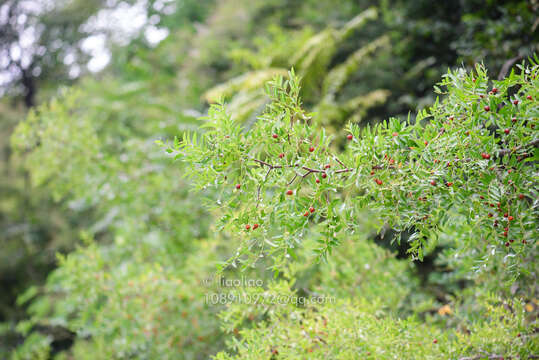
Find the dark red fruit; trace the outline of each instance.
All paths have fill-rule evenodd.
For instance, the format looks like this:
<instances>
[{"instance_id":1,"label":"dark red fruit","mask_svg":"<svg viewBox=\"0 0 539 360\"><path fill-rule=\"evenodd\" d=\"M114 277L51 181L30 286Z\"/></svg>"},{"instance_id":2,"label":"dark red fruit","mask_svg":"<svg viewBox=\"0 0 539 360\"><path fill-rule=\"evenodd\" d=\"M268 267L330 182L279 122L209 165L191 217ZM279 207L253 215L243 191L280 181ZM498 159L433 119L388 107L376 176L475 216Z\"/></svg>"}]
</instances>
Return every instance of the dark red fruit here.
<instances>
[{"instance_id":1,"label":"dark red fruit","mask_svg":"<svg viewBox=\"0 0 539 360\"><path fill-rule=\"evenodd\" d=\"M326 178L327 176L327 174L326 173L322 173L321 177L322 175L322 178Z\"/></svg>"},{"instance_id":2,"label":"dark red fruit","mask_svg":"<svg viewBox=\"0 0 539 360\"><path fill-rule=\"evenodd\" d=\"M510 132L510 129L506 128L505 130L504 128L504 133L507 134L511 133Z\"/></svg>"},{"instance_id":3,"label":"dark red fruit","mask_svg":"<svg viewBox=\"0 0 539 360\"><path fill-rule=\"evenodd\" d=\"M520 200L524 199L525 196L523 194L519 194L519 199L522 199Z\"/></svg>"},{"instance_id":4,"label":"dark red fruit","mask_svg":"<svg viewBox=\"0 0 539 360\"><path fill-rule=\"evenodd\" d=\"M510 246L510 243L509 242L505 242L505 246L508 247Z\"/></svg>"},{"instance_id":5,"label":"dark red fruit","mask_svg":"<svg viewBox=\"0 0 539 360\"><path fill-rule=\"evenodd\" d=\"M513 123L516 123L517 120L516 117L514 117L511 119Z\"/></svg>"},{"instance_id":6,"label":"dark red fruit","mask_svg":"<svg viewBox=\"0 0 539 360\"><path fill-rule=\"evenodd\" d=\"M245 229L248 230L252 227L248 224L246 226L245 224Z\"/></svg>"},{"instance_id":7,"label":"dark red fruit","mask_svg":"<svg viewBox=\"0 0 539 360\"><path fill-rule=\"evenodd\" d=\"M480 195L480 199L484 199L484 196Z\"/></svg>"},{"instance_id":8,"label":"dark red fruit","mask_svg":"<svg viewBox=\"0 0 539 360\"><path fill-rule=\"evenodd\" d=\"M382 185L383 181L382 183L382 180L378 179L373 180L377 183L375 184Z\"/></svg>"},{"instance_id":9,"label":"dark red fruit","mask_svg":"<svg viewBox=\"0 0 539 360\"><path fill-rule=\"evenodd\" d=\"M285 154L284 153L280 153L279 156L279 158L284 158Z\"/></svg>"},{"instance_id":10,"label":"dark red fruit","mask_svg":"<svg viewBox=\"0 0 539 360\"><path fill-rule=\"evenodd\" d=\"M318 178L316 178L315 182L318 183L320 183L320 179Z\"/></svg>"},{"instance_id":11,"label":"dark red fruit","mask_svg":"<svg viewBox=\"0 0 539 360\"><path fill-rule=\"evenodd\" d=\"M286 193L288 195L293 195L293 190L287 190Z\"/></svg>"},{"instance_id":12,"label":"dark red fruit","mask_svg":"<svg viewBox=\"0 0 539 360\"><path fill-rule=\"evenodd\" d=\"M305 217L309 216L309 211L307 211L302 215Z\"/></svg>"},{"instance_id":13,"label":"dark red fruit","mask_svg":"<svg viewBox=\"0 0 539 360\"><path fill-rule=\"evenodd\" d=\"M467 130L465 133L466 136L469 136L470 134L469 130L468 132Z\"/></svg>"},{"instance_id":14,"label":"dark red fruit","mask_svg":"<svg viewBox=\"0 0 539 360\"><path fill-rule=\"evenodd\" d=\"M424 145L427 146L428 145L428 141L424 141Z\"/></svg>"},{"instance_id":15,"label":"dark red fruit","mask_svg":"<svg viewBox=\"0 0 539 360\"><path fill-rule=\"evenodd\" d=\"M506 237L507 237L508 233L507 231L504 231L503 236Z\"/></svg>"},{"instance_id":16,"label":"dark red fruit","mask_svg":"<svg viewBox=\"0 0 539 360\"><path fill-rule=\"evenodd\" d=\"M309 209L310 213L314 213L315 212L315 208L311 206Z\"/></svg>"},{"instance_id":17,"label":"dark red fruit","mask_svg":"<svg viewBox=\"0 0 539 360\"><path fill-rule=\"evenodd\" d=\"M272 136L275 140L276 139L278 138L278 135L274 133Z\"/></svg>"},{"instance_id":18,"label":"dark red fruit","mask_svg":"<svg viewBox=\"0 0 539 360\"><path fill-rule=\"evenodd\" d=\"M433 342L435 344L437 344L438 340L436 339L434 339Z\"/></svg>"},{"instance_id":19,"label":"dark red fruit","mask_svg":"<svg viewBox=\"0 0 539 360\"><path fill-rule=\"evenodd\" d=\"M316 149L315 148L311 146L309 149L310 152L312 152Z\"/></svg>"},{"instance_id":20,"label":"dark red fruit","mask_svg":"<svg viewBox=\"0 0 539 360\"><path fill-rule=\"evenodd\" d=\"M241 188L241 184L237 184L236 183L235 188L239 190Z\"/></svg>"},{"instance_id":21,"label":"dark red fruit","mask_svg":"<svg viewBox=\"0 0 539 360\"><path fill-rule=\"evenodd\" d=\"M448 120L450 121L454 120L454 116L452 115L450 116L449 116Z\"/></svg>"},{"instance_id":22,"label":"dark red fruit","mask_svg":"<svg viewBox=\"0 0 539 360\"><path fill-rule=\"evenodd\" d=\"M488 112L489 110L490 112L490 106L486 105L485 107L484 105L484 110Z\"/></svg>"},{"instance_id":23,"label":"dark red fruit","mask_svg":"<svg viewBox=\"0 0 539 360\"><path fill-rule=\"evenodd\" d=\"M259 226L259 224L255 223L253 226L253 230L257 229Z\"/></svg>"},{"instance_id":24,"label":"dark red fruit","mask_svg":"<svg viewBox=\"0 0 539 360\"><path fill-rule=\"evenodd\" d=\"M519 102L516 98L514 101L513 99L513 104L516 105L518 105Z\"/></svg>"},{"instance_id":25,"label":"dark red fruit","mask_svg":"<svg viewBox=\"0 0 539 360\"><path fill-rule=\"evenodd\" d=\"M392 135L394 137L398 136L398 133L397 132L393 132Z\"/></svg>"},{"instance_id":26,"label":"dark red fruit","mask_svg":"<svg viewBox=\"0 0 539 360\"><path fill-rule=\"evenodd\" d=\"M530 95L528 95L527 98L528 100L532 100L532 96Z\"/></svg>"},{"instance_id":27,"label":"dark red fruit","mask_svg":"<svg viewBox=\"0 0 539 360\"><path fill-rule=\"evenodd\" d=\"M453 182L447 182L446 185L447 187L451 187L453 184Z\"/></svg>"},{"instance_id":28,"label":"dark red fruit","mask_svg":"<svg viewBox=\"0 0 539 360\"><path fill-rule=\"evenodd\" d=\"M514 217L512 216L508 216L508 220L511 221L515 220L514 219Z\"/></svg>"},{"instance_id":29,"label":"dark red fruit","mask_svg":"<svg viewBox=\"0 0 539 360\"><path fill-rule=\"evenodd\" d=\"M371 170L370 175L374 175L374 173L376 172L372 171Z\"/></svg>"},{"instance_id":30,"label":"dark red fruit","mask_svg":"<svg viewBox=\"0 0 539 360\"><path fill-rule=\"evenodd\" d=\"M435 180L431 180L430 183L432 186L436 186L436 184L437 184Z\"/></svg>"},{"instance_id":31,"label":"dark red fruit","mask_svg":"<svg viewBox=\"0 0 539 360\"><path fill-rule=\"evenodd\" d=\"M485 159L490 159L490 154L486 153L481 153L482 158Z\"/></svg>"},{"instance_id":32,"label":"dark red fruit","mask_svg":"<svg viewBox=\"0 0 539 360\"><path fill-rule=\"evenodd\" d=\"M332 166L330 164L326 164L324 167L326 169L328 169Z\"/></svg>"},{"instance_id":33,"label":"dark red fruit","mask_svg":"<svg viewBox=\"0 0 539 360\"><path fill-rule=\"evenodd\" d=\"M353 138L353 136L354 135L351 134L347 135L347 139L350 140L354 139Z\"/></svg>"},{"instance_id":34,"label":"dark red fruit","mask_svg":"<svg viewBox=\"0 0 539 360\"><path fill-rule=\"evenodd\" d=\"M488 213L488 217L493 217L493 214L492 213Z\"/></svg>"},{"instance_id":35,"label":"dark red fruit","mask_svg":"<svg viewBox=\"0 0 539 360\"><path fill-rule=\"evenodd\" d=\"M491 90L493 94L495 94L499 91L498 90L495 86L494 88L491 89L493 90Z\"/></svg>"},{"instance_id":36,"label":"dark red fruit","mask_svg":"<svg viewBox=\"0 0 539 360\"><path fill-rule=\"evenodd\" d=\"M504 213L504 217L507 218L509 216L508 213Z\"/></svg>"}]
</instances>

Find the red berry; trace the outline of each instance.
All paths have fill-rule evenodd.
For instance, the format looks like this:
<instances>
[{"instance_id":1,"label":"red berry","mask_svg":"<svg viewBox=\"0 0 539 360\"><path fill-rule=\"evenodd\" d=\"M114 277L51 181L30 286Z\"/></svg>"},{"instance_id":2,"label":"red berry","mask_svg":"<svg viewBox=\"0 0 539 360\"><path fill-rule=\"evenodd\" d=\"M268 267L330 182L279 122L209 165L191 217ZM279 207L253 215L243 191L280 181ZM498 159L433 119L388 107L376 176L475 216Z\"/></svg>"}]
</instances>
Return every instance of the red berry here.
<instances>
[{"instance_id":1,"label":"red berry","mask_svg":"<svg viewBox=\"0 0 539 360\"><path fill-rule=\"evenodd\" d=\"M516 105L518 105L519 102L516 98L514 101L513 99L513 104Z\"/></svg>"},{"instance_id":2,"label":"red berry","mask_svg":"<svg viewBox=\"0 0 539 360\"><path fill-rule=\"evenodd\" d=\"M508 213L504 213L504 217L507 218L509 216Z\"/></svg>"},{"instance_id":3,"label":"red berry","mask_svg":"<svg viewBox=\"0 0 539 360\"><path fill-rule=\"evenodd\" d=\"M451 187L453 184L453 182L447 182L446 185L447 187Z\"/></svg>"},{"instance_id":4,"label":"red berry","mask_svg":"<svg viewBox=\"0 0 539 360\"><path fill-rule=\"evenodd\" d=\"M468 132L467 130L465 133L466 136L469 136L470 134L469 130Z\"/></svg>"},{"instance_id":5,"label":"red berry","mask_svg":"<svg viewBox=\"0 0 539 360\"><path fill-rule=\"evenodd\" d=\"M490 112L490 106L486 105L485 107L484 105L484 110L488 112L489 110Z\"/></svg>"},{"instance_id":6,"label":"red berry","mask_svg":"<svg viewBox=\"0 0 539 360\"><path fill-rule=\"evenodd\" d=\"M507 232L509 229L508 227L505 227L504 230L505 231Z\"/></svg>"},{"instance_id":7,"label":"red berry","mask_svg":"<svg viewBox=\"0 0 539 360\"><path fill-rule=\"evenodd\" d=\"M492 213L488 213L488 217L493 217L493 214Z\"/></svg>"},{"instance_id":8,"label":"red berry","mask_svg":"<svg viewBox=\"0 0 539 360\"><path fill-rule=\"evenodd\" d=\"M309 211L307 211L302 215L305 217L309 216Z\"/></svg>"},{"instance_id":9,"label":"red berry","mask_svg":"<svg viewBox=\"0 0 539 360\"><path fill-rule=\"evenodd\" d=\"M449 116L448 120L450 121L454 120L454 116L452 115L450 116Z\"/></svg>"},{"instance_id":10,"label":"red berry","mask_svg":"<svg viewBox=\"0 0 539 360\"><path fill-rule=\"evenodd\" d=\"M328 169L332 166L330 164L326 164L324 167L326 169Z\"/></svg>"},{"instance_id":11,"label":"red berry","mask_svg":"<svg viewBox=\"0 0 539 360\"><path fill-rule=\"evenodd\" d=\"M398 136L398 133L397 132L393 132L392 135L394 137Z\"/></svg>"},{"instance_id":12,"label":"red berry","mask_svg":"<svg viewBox=\"0 0 539 360\"><path fill-rule=\"evenodd\" d=\"M513 239L510 239L509 242L512 243L516 240Z\"/></svg>"},{"instance_id":13,"label":"red berry","mask_svg":"<svg viewBox=\"0 0 539 360\"><path fill-rule=\"evenodd\" d=\"M507 134L511 133L510 132L510 130L511 129L508 128L504 129L504 133Z\"/></svg>"},{"instance_id":14,"label":"red berry","mask_svg":"<svg viewBox=\"0 0 539 360\"><path fill-rule=\"evenodd\" d=\"M424 141L424 145L427 146L428 145L428 141Z\"/></svg>"},{"instance_id":15,"label":"red berry","mask_svg":"<svg viewBox=\"0 0 539 360\"><path fill-rule=\"evenodd\" d=\"M506 237L507 237L508 233L507 231L504 231L503 236Z\"/></svg>"},{"instance_id":16,"label":"red berry","mask_svg":"<svg viewBox=\"0 0 539 360\"><path fill-rule=\"evenodd\" d=\"M530 95L528 95L527 98L528 100L532 100L532 96Z\"/></svg>"},{"instance_id":17,"label":"red berry","mask_svg":"<svg viewBox=\"0 0 539 360\"><path fill-rule=\"evenodd\" d=\"M476 82L476 78L474 78L471 80L475 83Z\"/></svg>"},{"instance_id":18,"label":"red berry","mask_svg":"<svg viewBox=\"0 0 539 360\"><path fill-rule=\"evenodd\" d=\"M374 173L376 172L372 171L371 170L370 175L374 175Z\"/></svg>"},{"instance_id":19,"label":"red berry","mask_svg":"<svg viewBox=\"0 0 539 360\"><path fill-rule=\"evenodd\" d=\"M430 183L432 186L436 186L436 184L437 184L435 180L431 180Z\"/></svg>"},{"instance_id":20,"label":"red berry","mask_svg":"<svg viewBox=\"0 0 539 360\"><path fill-rule=\"evenodd\" d=\"M318 183L320 183L320 179L318 178L316 178L315 182Z\"/></svg>"},{"instance_id":21,"label":"red berry","mask_svg":"<svg viewBox=\"0 0 539 360\"><path fill-rule=\"evenodd\" d=\"M253 226L253 230L257 229L259 226L259 224L255 223Z\"/></svg>"},{"instance_id":22,"label":"red berry","mask_svg":"<svg viewBox=\"0 0 539 360\"><path fill-rule=\"evenodd\" d=\"M293 190L287 190L286 193L288 195L293 195Z\"/></svg>"},{"instance_id":23,"label":"red berry","mask_svg":"<svg viewBox=\"0 0 539 360\"><path fill-rule=\"evenodd\" d=\"M275 140L276 139L278 138L278 135L274 133L272 136Z\"/></svg>"},{"instance_id":24,"label":"red berry","mask_svg":"<svg viewBox=\"0 0 539 360\"><path fill-rule=\"evenodd\" d=\"M310 212L313 213L315 212L315 208L311 206L309 209Z\"/></svg>"},{"instance_id":25,"label":"red berry","mask_svg":"<svg viewBox=\"0 0 539 360\"><path fill-rule=\"evenodd\" d=\"M252 227L248 224L246 226L245 224L245 229L248 230Z\"/></svg>"},{"instance_id":26,"label":"red berry","mask_svg":"<svg viewBox=\"0 0 539 360\"><path fill-rule=\"evenodd\" d=\"M514 217L512 216L508 216L508 220L511 221L515 220L514 219Z\"/></svg>"},{"instance_id":27,"label":"red berry","mask_svg":"<svg viewBox=\"0 0 539 360\"><path fill-rule=\"evenodd\" d=\"M519 194L519 199L522 199L520 200L524 199L525 196L523 194Z\"/></svg>"},{"instance_id":28,"label":"red berry","mask_svg":"<svg viewBox=\"0 0 539 360\"><path fill-rule=\"evenodd\" d=\"M524 238L522 241L523 244L526 244L527 242Z\"/></svg>"},{"instance_id":29,"label":"red berry","mask_svg":"<svg viewBox=\"0 0 539 360\"><path fill-rule=\"evenodd\" d=\"M509 242L505 242L505 246L508 247L510 246L510 243Z\"/></svg>"},{"instance_id":30,"label":"red berry","mask_svg":"<svg viewBox=\"0 0 539 360\"><path fill-rule=\"evenodd\" d=\"M491 89L493 90L491 90L493 94L495 94L499 91L498 90L495 86L494 88Z\"/></svg>"},{"instance_id":31,"label":"red berry","mask_svg":"<svg viewBox=\"0 0 539 360\"><path fill-rule=\"evenodd\" d=\"M437 344L438 340L436 339L434 339L433 342L435 344Z\"/></svg>"},{"instance_id":32,"label":"red berry","mask_svg":"<svg viewBox=\"0 0 539 360\"><path fill-rule=\"evenodd\" d=\"M353 136L354 135L351 134L347 135L347 139L350 140L354 139L353 138Z\"/></svg>"},{"instance_id":33,"label":"red berry","mask_svg":"<svg viewBox=\"0 0 539 360\"><path fill-rule=\"evenodd\" d=\"M326 173L322 173L321 177L322 175L322 178L326 178L327 176L327 174Z\"/></svg>"},{"instance_id":34,"label":"red berry","mask_svg":"<svg viewBox=\"0 0 539 360\"><path fill-rule=\"evenodd\" d=\"M237 184L236 183L235 188L239 190L241 188L241 184Z\"/></svg>"},{"instance_id":35,"label":"red berry","mask_svg":"<svg viewBox=\"0 0 539 360\"><path fill-rule=\"evenodd\" d=\"M486 153L482 153L481 155L483 159L490 159L490 154Z\"/></svg>"},{"instance_id":36,"label":"red berry","mask_svg":"<svg viewBox=\"0 0 539 360\"><path fill-rule=\"evenodd\" d=\"M285 154L284 153L280 153L279 156L279 158L284 158Z\"/></svg>"},{"instance_id":37,"label":"red berry","mask_svg":"<svg viewBox=\"0 0 539 360\"><path fill-rule=\"evenodd\" d=\"M315 148L311 146L309 149L310 152L312 152L316 149Z\"/></svg>"},{"instance_id":38,"label":"red berry","mask_svg":"<svg viewBox=\"0 0 539 360\"><path fill-rule=\"evenodd\" d=\"M375 179L376 184L381 185L382 185L383 181L382 183L382 180L378 179Z\"/></svg>"},{"instance_id":39,"label":"red berry","mask_svg":"<svg viewBox=\"0 0 539 360\"><path fill-rule=\"evenodd\" d=\"M513 123L516 123L517 120L516 117L514 117L511 119Z\"/></svg>"},{"instance_id":40,"label":"red berry","mask_svg":"<svg viewBox=\"0 0 539 360\"><path fill-rule=\"evenodd\" d=\"M484 199L484 196L480 195L480 199Z\"/></svg>"}]
</instances>

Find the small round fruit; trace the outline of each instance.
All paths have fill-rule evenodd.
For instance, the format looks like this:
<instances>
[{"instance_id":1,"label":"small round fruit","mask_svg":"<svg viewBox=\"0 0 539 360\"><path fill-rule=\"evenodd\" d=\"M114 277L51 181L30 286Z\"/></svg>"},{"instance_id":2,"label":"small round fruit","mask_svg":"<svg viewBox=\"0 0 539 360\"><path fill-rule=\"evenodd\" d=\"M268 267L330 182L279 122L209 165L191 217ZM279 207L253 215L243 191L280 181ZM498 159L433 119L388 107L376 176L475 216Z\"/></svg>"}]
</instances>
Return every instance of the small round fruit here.
<instances>
[{"instance_id":1,"label":"small round fruit","mask_svg":"<svg viewBox=\"0 0 539 360\"><path fill-rule=\"evenodd\" d=\"M453 184L453 182L447 182L446 185L447 187L451 187Z\"/></svg>"},{"instance_id":2,"label":"small round fruit","mask_svg":"<svg viewBox=\"0 0 539 360\"><path fill-rule=\"evenodd\" d=\"M354 135L351 134L347 135L347 140L353 140L353 136Z\"/></svg>"},{"instance_id":3,"label":"small round fruit","mask_svg":"<svg viewBox=\"0 0 539 360\"><path fill-rule=\"evenodd\" d=\"M275 140L276 139L278 138L278 135L274 133L272 136Z\"/></svg>"},{"instance_id":4,"label":"small round fruit","mask_svg":"<svg viewBox=\"0 0 539 360\"><path fill-rule=\"evenodd\" d=\"M312 145L309 149L310 152L314 152L315 149Z\"/></svg>"},{"instance_id":5,"label":"small round fruit","mask_svg":"<svg viewBox=\"0 0 539 360\"><path fill-rule=\"evenodd\" d=\"M324 172L325 173L322 173L321 177L324 178L328 177L326 176L328 175Z\"/></svg>"},{"instance_id":6,"label":"small round fruit","mask_svg":"<svg viewBox=\"0 0 539 360\"><path fill-rule=\"evenodd\" d=\"M436 184L437 184L435 180L431 180L430 183L432 186L436 186Z\"/></svg>"},{"instance_id":7,"label":"small round fruit","mask_svg":"<svg viewBox=\"0 0 539 360\"><path fill-rule=\"evenodd\" d=\"M507 134L511 133L510 132L510 130L511 129L508 128L504 129L504 133Z\"/></svg>"},{"instance_id":8,"label":"small round fruit","mask_svg":"<svg viewBox=\"0 0 539 360\"><path fill-rule=\"evenodd\" d=\"M485 107L484 105L484 110L488 112L489 110L490 112L490 106L486 105Z\"/></svg>"},{"instance_id":9,"label":"small round fruit","mask_svg":"<svg viewBox=\"0 0 539 360\"><path fill-rule=\"evenodd\" d=\"M435 338L433 341L434 344L437 344L438 342L437 338L436 340Z\"/></svg>"},{"instance_id":10,"label":"small round fruit","mask_svg":"<svg viewBox=\"0 0 539 360\"><path fill-rule=\"evenodd\" d=\"M332 166L330 164L326 164L324 167L326 169L328 169Z\"/></svg>"},{"instance_id":11,"label":"small round fruit","mask_svg":"<svg viewBox=\"0 0 539 360\"><path fill-rule=\"evenodd\" d=\"M235 188L239 190L241 188L241 184L237 184L236 183Z\"/></svg>"},{"instance_id":12,"label":"small round fruit","mask_svg":"<svg viewBox=\"0 0 539 360\"><path fill-rule=\"evenodd\" d=\"M508 247L510 246L510 243L509 242L505 242L505 246Z\"/></svg>"},{"instance_id":13,"label":"small round fruit","mask_svg":"<svg viewBox=\"0 0 539 360\"><path fill-rule=\"evenodd\" d=\"M519 101L516 99L514 100L513 101L512 103L515 105L518 105Z\"/></svg>"},{"instance_id":14,"label":"small round fruit","mask_svg":"<svg viewBox=\"0 0 539 360\"><path fill-rule=\"evenodd\" d=\"M508 213L504 213L504 217L507 218L508 218L509 214L508 216Z\"/></svg>"},{"instance_id":15,"label":"small round fruit","mask_svg":"<svg viewBox=\"0 0 539 360\"><path fill-rule=\"evenodd\" d=\"M516 123L517 121L516 117L514 117L510 120L512 120L512 123Z\"/></svg>"},{"instance_id":16,"label":"small round fruit","mask_svg":"<svg viewBox=\"0 0 539 360\"><path fill-rule=\"evenodd\" d=\"M528 95L527 98L528 100L532 100L532 96L530 95Z\"/></svg>"},{"instance_id":17,"label":"small round fruit","mask_svg":"<svg viewBox=\"0 0 539 360\"><path fill-rule=\"evenodd\" d=\"M311 206L309 209L310 213L314 213L315 212L315 208Z\"/></svg>"},{"instance_id":18,"label":"small round fruit","mask_svg":"<svg viewBox=\"0 0 539 360\"><path fill-rule=\"evenodd\" d=\"M245 224L245 229L248 230L250 230L251 227L248 223L246 226Z\"/></svg>"},{"instance_id":19,"label":"small round fruit","mask_svg":"<svg viewBox=\"0 0 539 360\"><path fill-rule=\"evenodd\" d=\"M491 89L493 90L491 90L493 94L495 94L499 91L498 90L495 86L494 88Z\"/></svg>"},{"instance_id":20,"label":"small round fruit","mask_svg":"<svg viewBox=\"0 0 539 360\"><path fill-rule=\"evenodd\" d=\"M287 190L286 193L288 195L293 195L293 190Z\"/></svg>"},{"instance_id":21,"label":"small round fruit","mask_svg":"<svg viewBox=\"0 0 539 360\"><path fill-rule=\"evenodd\" d=\"M427 146L428 145L428 141L424 141L424 145Z\"/></svg>"},{"instance_id":22,"label":"small round fruit","mask_svg":"<svg viewBox=\"0 0 539 360\"><path fill-rule=\"evenodd\" d=\"M522 200L523 200L525 196L523 194L519 194L519 199Z\"/></svg>"},{"instance_id":23,"label":"small round fruit","mask_svg":"<svg viewBox=\"0 0 539 360\"><path fill-rule=\"evenodd\" d=\"M280 159L284 158L285 154L284 153L280 153L279 156L279 158L282 158Z\"/></svg>"},{"instance_id":24,"label":"small round fruit","mask_svg":"<svg viewBox=\"0 0 539 360\"><path fill-rule=\"evenodd\" d=\"M305 217L309 216L309 211L307 211L302 215Z\"/></svg>"},{"instance_id":25,"label":"small round fruit","mask_svg":"<svg viewBox=\"0 0 539 360\"><path fill-rule=\"evenodd\" d=\"M394 137L398 136L398 133L397 132L393 132L392 135Z\"/></svg>"},{"instance_id":26,"label":"small round fruit","mask_svg":"<svg viewBox=\"0 0 539 360\"><path fill-rule=\"evenodd\" d=\"M508 236L508 232L506 231L504 231L503 236L506 237Z\"/></svg>"},{"instance_id":27,"label":"small round fruit","mask_svg":"<svg viewBox=\"0 0 539 360\"><path fill-rule=\"evenodd\" d=\"M320 179L318 178L316 178L315 182L318 183L320 183Z\"/></svg>"},{"instance_id":28,"label":"small round fruit","mask_svg":"<svg viewBox=\"0 0 539 360\"><path fill-rule=\"evenodd\" d=\"M514 217L512 216L508 216L508 220L511 221L515 220L514 219Z\"/></svg>"},{"instance_id":29,"label":"small round fruit","mask_svg":"<svg viewBox=\"0 0 539 360\"><path fill-rule=\"evenodd\" d=\"M381 185L382 185L383 181L382 183L382 180L378 179L375 179L376 184Z\"/></svg>"},{"instance_id":30,"label":"small round fruit","mask_svg":"<svg viewBox=\"0 0 539 360\"><path fill-rule=\"evenodd\" d=\"M253 226L253 230L257 229L259 226L259 224L255 223Z\"/></svg>"}]
</instances>

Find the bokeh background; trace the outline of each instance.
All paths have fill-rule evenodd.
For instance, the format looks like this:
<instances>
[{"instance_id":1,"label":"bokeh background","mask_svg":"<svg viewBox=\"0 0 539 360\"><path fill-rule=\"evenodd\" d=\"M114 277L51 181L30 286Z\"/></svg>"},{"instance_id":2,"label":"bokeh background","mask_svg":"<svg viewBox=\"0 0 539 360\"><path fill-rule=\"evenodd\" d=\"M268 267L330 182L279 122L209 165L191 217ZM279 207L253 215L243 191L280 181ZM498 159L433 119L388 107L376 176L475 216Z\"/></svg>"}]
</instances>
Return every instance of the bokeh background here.
<instances>
[{"instance_id":1,"label":"bokeh background","mask_svg":"<svg viewBox=\"0 0 539 360\"><path fill-rule=\"evenodd\" d=\"M116 336L128 326L113 318L118 310L99 299L74 316L99 291L91 288L88 277L115 276L117 282L146 294L159 293L165 298L178 289L166 281L159 290L150 288L154 278L180 279L187 305L190 291L186 283L195 283L232 249L200 239L207 239L212 216L189 194L180 169L171 167L167 158L154 144L155 139L169 139L180 131L197 128L210 102L224 96L236 117L249 123L259 114L266 101L260 89L273 76L293 68L302 76L304 105L317 112L318 120L334 134L348 122L374 123L394 115L403 118L434 101L433 86L449 68L484 63L492 78L503 77L511 67L539 50L539 2L535 0L509 1L479 0L432 1L428 0L74 0L1 0L0 11L0 358L44 358L79 355L99 348L100 359L147 353L136 337L114 343L114 352L104 338L89 346L92 331L106 327ZM183 358L203 358L224 348L215 312L188 307L173 314L201 313L198 326L191 322L176 326L177 330L201 327L197 344L182 341ZM66 145L40 144L47 155L27 158L24 151L16 151L10 139L18 124L28 117L45 116L55 120L50 127L39 129ZM418 282L438 299L454 290L436 281L436 264L427 258L424 263L411 266ZM378 237L377 242L404 258L406 250ZM90 334L72 332L72 320L88 325ZM132 312L153 307L151 297L133 305ZM99 309L103 322L92 320ZM60 261L56 254L75 254ZM141 325L141 332L154 331ZM110 286L97 281L92 286ZM77 295L64 297L68 290ZM94 259L87 263L76 258Z\"/></svg>"}]
</instances>

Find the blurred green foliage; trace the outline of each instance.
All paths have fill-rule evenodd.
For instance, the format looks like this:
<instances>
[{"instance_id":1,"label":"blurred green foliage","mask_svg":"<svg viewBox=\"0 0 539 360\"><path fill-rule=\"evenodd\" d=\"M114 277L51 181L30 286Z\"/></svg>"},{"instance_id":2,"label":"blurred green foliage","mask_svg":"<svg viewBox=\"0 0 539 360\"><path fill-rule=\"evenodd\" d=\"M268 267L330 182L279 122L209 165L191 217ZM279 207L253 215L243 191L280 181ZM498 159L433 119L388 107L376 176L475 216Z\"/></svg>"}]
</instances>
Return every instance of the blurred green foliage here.
<instances>
[{"instance_id":1,"label":"blurred green foliage","mask_svg":"<svg viewBox=\"0 0 539 360\"><path fill-rule=\"evenodd\" d=\"M483 260L484 270L475 274L477 251L484 251L471 223L466 229L446 220L422 262L405 260L409 233L403 233L399 247L393 227L396 213L384 224L373 212L360 218L353 236L340 235L326 264L312 261L317 238L304 235L305 247L297 248L277 279L265 269L273 264L265 255L243 273L232 267L223 274L263 279L264 288L247 289L248 294L264 293L296 296L333 295L337 303L309 306L285 305L207 304L208 294L225 294L233 299L247 294L206 284L218 264L225 265L245 241L244 232L225 232L218 221L224 213L211 199L226 195L202 188L205 197L192 191L184 175L194 169L170 162L172 157L155 145L156 140L170 141L183 131L198 132L209 103L223 96L230 115L250 130L270 100L263 92L265 82L293 67L303 78L299 95L318 132L323 125L328 145L330 136L342 134L349 120L355 124L352 131L359 138L359 128L394 116L401 119L435 102L432 88L449 69L483 62L493 80L538 50L538 1L428 1L238 0L150 0L143 5L153 25L168 30L168 36L157 45L149 44L142 32L125 44L113 43L114 30L105 33L112 63L98 75L83 70L88 57L78 48L84 38L101 33L80 31L82 25L98 13L136 2L72 1L53 3L47 12L26 14L30 20L16 26L17 15L2 23L0 45L19 42L21 29L31 23L44 27L35 48L46 53L25 69L39 106L25 98L28 88L19 76L2 85L7 91L0 104L2 123L0 201L1 246L0 357L17 359L206 358L228 348L216 358L353 358L357 357L456 358L466 350L470 356L496 354L524 357L538 352L532 326L537 314L534 252L515 280L514 258ZM64 56L75 50L81 76L71 77ZM458 255L451 251L456 238L474 245ZM334 152L344 147L342 136L330 146ZM11 0L7 3L24 12L21 1ZM10 147L9 138L16 124L20 124ZM521 116L535 117L531 106ZM279 229L257 229L267 235ZM509 288L500 283L502 279L513 284ZM394 180L388 172L383 182Z\"/></svg>"}]
</instances>

